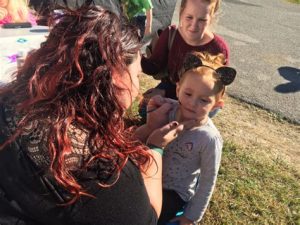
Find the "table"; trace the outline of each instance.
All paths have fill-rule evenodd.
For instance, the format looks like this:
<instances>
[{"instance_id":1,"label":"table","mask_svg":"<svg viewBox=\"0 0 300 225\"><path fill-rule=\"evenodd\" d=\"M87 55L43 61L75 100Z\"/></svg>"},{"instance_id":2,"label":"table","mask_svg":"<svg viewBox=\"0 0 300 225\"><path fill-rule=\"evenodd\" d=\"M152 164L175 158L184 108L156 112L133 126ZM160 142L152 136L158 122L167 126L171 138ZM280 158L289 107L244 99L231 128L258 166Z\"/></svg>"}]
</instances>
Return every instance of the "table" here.
<instances>
[{"instance_id":1,"label":"table","mask_svg":"<svg viewBox=\"0 0 300 225\"><path fill-rule=\"evenodd\" d=\"M49 30L47 26L34 26L30 28L25 28L5 29L0 27L0 84L7 83L12 80L12 73L16 71L17 67L17 59L20 57L25 57L30 50L39 48L41 43L46 40L47 35L49 34Z\"/></svg>"}]
</instances>

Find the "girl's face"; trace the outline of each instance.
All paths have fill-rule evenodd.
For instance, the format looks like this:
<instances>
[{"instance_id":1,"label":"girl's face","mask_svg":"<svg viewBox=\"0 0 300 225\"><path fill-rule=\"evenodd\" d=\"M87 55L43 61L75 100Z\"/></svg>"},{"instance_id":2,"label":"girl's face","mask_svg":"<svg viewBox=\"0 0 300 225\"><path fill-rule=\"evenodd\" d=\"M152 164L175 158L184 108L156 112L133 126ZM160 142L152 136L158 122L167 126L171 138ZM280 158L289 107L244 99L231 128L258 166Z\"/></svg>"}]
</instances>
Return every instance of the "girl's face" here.
<instances>
[{"instance_id":1,"label":"girl's face","mask_svg":"<svg viewBox=\"0 0 300 225\"><path fill-rule=\"evenodd\" d=\"M206 32L211 21L211 17L210 10L211 12L211 7L210 3L207 2L202 0L187 0L187 2L185 8L182 12L180 16L180 26L179 28L183 37L185 41L191 44L194 43L199 43L199 39L200 41L204 36L205 32Z\"/></svg>"},{"instance_id":2,"label":"girl's face","mask_svg":"<svg viewBox=\"0 0 300 225\"><path fill-rule=\"evenodd\" d=\"M126 73L122 78L122 80L115 81L116 86L117 86L122 89L118 94L118 97L120 102L124 108L124 109L128 109L131 105L135 98L138 96L139 92L139 75L142 71L141 66L141 56L139 52L136 58L133 62L133 63L127 66L130 77Z\"/></svg>"},{"instance_id":3,"label":"girl's face","mask_svg":"<svg viewBox=\"0 0 300 225\"><path fill-rule=\"evenodd\" d=\"M207 119L209 112L221 104L221 100L216 101L216 95L213 90L214 86L214 82L210 76L202 76L192 71L187 71L183 79L185 79L181 83L177 83L176 91L179 103L180 103L179 112L179 120L183 121L193 119L200 121Z\"/></svg>"}]
</instances>

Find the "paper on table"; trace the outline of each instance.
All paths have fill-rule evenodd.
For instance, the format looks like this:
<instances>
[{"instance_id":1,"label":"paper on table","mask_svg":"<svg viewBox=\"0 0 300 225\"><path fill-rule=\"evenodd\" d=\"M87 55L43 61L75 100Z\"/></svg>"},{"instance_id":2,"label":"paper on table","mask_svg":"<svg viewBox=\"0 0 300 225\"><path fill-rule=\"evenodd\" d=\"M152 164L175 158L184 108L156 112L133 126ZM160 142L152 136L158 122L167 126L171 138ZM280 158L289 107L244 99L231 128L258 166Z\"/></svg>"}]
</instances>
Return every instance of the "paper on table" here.
<instances>
[{"instance_id":1,"label":"paper on table","mask_svg":"<svg viewBox=\"0 0 300 225\"><path fill-rule=\"evenodd\" d=\"M44 34L36 35L11 36L0 37L0 83L6 83L12 81L12 73L17 70L17 65L18 57L22 57L22 58L26 57L27 53L33 49L36 49L40 47L41 42L46 40L45 32Z\"/></svg>"}]
</instances>

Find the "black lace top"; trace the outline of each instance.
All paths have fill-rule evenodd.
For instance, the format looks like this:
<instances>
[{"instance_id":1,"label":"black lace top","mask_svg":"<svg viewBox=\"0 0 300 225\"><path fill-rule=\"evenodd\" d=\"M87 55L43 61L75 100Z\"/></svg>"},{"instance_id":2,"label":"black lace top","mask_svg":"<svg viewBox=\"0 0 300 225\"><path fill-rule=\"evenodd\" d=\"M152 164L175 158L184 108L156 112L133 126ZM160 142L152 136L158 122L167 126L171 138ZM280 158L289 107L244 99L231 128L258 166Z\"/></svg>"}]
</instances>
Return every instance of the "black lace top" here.
<instances>
[{"instance_id":1,"label":"black lace top","mask_svg":"<svg viewBox=\"0 0 300 225\"><path fill-rule=\"evenodd\" d=\"M152 225L156 224L157 217L155 212L151 206L140 171L130 159L123 169L117 182L109 188L100 187L98 184L101 179L106 178L102 172L110 166L110 163L104 160L96 161L90 169L85 171L81 171L81 167L86 160L88 160L91 154L87 144L87 133L84 129L80 129L72 126L68 133L71 137L72 151L66 158L66 162L75 172L80 170L80 176L78 176L78 181L86 190L90 194L95 197L82 197L72 205L65 206L60 204L67 202L69 198L69 194L59 186L49 171L50 157L49 158L48 145L49 121L34 121L27 125L22 135L2 150L0 152L0 224L72 224L135 225ZM12 108L0 104L0 143L2 143L15 131L18 118Z\"/></svg>"}]
</instances>

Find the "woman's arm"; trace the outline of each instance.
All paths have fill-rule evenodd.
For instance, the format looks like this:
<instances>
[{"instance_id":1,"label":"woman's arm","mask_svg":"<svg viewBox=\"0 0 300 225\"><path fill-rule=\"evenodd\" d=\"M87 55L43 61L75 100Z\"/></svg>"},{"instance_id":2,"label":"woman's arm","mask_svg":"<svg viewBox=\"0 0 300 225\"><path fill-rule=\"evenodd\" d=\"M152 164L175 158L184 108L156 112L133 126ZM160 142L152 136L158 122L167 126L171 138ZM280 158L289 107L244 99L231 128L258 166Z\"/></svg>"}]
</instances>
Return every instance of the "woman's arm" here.
<instances>
[{"instance_id":1,"label":"woman's arm","mask_svg":"<svg viewBox=\"0 0 300 225\"><path fill-rule=\"evenodd\" d=\"M150 99L147 109L148 110L147 119L147 123L143 125L136 129L135 135L140 141L144 143L152 146L156 146L162 150L160 152L153 149L150 153L153 157L148 164L144 166L142 174L146 188L151 204L159 217L162 204L162 154L164 146L165 146L177 136L179 132L183 129L183 125L179 125L176 121L168 124L168 114L172 107L172 100L165 99L160 96L155 96Z\"/></svg>"},{"instance_id":2,"label":"woman's arm","mask_svg":"<svg viewBox=\"0 0 300 225\"><path fill-rule=\"evenodd\" d=\"M174 121L158 129L153 132L149 136L146 143L150 148L151 152L150 153L153 157L150 161L148 165L145 165L144 170L142 174L144 179L144 181L149 198L151 204L159 217L161 211L162 203L162 162L163 148L169 143L177 137L180 132L184 129L184 124L178 124L178 122Z\"/></svg>"},{"instance_id":3,"label":"woman's arm","mask_svg":"<svg viewBox=\"0 0 300 225\"><path fill-rule=\"evenodd\" d=\"M142 174L144 181L145 186L150 200L150 202L158 217L160 216L162 204L162 156L159 152L153 151L149 152L152 156L152 157L148 165L145 165L145 170Z\"/></svg>"}]
</instances>

